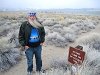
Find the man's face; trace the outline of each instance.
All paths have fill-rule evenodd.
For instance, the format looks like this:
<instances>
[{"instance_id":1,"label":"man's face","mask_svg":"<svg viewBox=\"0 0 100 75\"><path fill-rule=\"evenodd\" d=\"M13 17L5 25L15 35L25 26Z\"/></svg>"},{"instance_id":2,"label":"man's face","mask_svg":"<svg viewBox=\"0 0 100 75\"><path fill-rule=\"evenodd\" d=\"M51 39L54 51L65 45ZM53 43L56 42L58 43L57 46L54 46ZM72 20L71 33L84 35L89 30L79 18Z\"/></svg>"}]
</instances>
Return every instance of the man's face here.
<instances>
[{"instance_id":1,"label":"man's face","mask_svg":"<svg viewBox=\"0 0 100 75\"><path fill-rule=\"evenodd\" d=\"M28 18L32 20L36 19L36 16L29 16Z\"/></svg>"}]
</instances>

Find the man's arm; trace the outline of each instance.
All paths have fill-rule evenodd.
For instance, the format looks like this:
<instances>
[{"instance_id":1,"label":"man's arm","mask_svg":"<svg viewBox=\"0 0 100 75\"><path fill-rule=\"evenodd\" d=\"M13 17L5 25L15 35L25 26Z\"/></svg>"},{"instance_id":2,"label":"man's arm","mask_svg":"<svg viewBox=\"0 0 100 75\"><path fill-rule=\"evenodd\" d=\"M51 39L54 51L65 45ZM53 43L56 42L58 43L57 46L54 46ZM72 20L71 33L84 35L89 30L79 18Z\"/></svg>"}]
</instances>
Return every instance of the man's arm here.
<instances>
[{"instance_id":1,"label":"man's arm","mask_svg":"<svg viewBox=\"0 0 100 75\"><path fill-rule=\"evenodd\" d=\"M25 46L25 33L24 30L25 32L24 27L25 26L23 22L22 24L19 31L19 44L20 42L21 46Z\"/></svg>"},{"instance_id":2,"label":"man's arm","mask_svg":"<svg viewBox=\"0 0 100 75\"><path fill-rule=\"evenodd\" d=\"M42 44L45 40L45 30L43 26L41 29L41 42Z\"/></svg>"}]
</instances>

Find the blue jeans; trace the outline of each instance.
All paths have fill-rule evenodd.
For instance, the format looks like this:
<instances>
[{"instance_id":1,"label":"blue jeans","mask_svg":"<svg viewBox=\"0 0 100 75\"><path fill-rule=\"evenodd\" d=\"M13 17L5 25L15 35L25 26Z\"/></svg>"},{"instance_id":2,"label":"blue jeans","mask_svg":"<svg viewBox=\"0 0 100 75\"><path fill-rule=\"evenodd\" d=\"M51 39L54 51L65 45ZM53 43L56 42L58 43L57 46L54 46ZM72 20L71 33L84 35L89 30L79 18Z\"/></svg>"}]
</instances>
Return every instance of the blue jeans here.
<instances>
[{"instance_id":1,"label":"blue jeans","mask_svg":"<svg viewBox=\"0 0 100 75\"><path fill-rule=\"evenodd\" d=\"M28 67L27 70L29 72L33 71L33 56L35 53L36 65L36 71L41 71L42 63L41 55L42 47L40 44L38 47L32 47L28 48L25 52L27 60Z\"/></svg>"}]
</instances>

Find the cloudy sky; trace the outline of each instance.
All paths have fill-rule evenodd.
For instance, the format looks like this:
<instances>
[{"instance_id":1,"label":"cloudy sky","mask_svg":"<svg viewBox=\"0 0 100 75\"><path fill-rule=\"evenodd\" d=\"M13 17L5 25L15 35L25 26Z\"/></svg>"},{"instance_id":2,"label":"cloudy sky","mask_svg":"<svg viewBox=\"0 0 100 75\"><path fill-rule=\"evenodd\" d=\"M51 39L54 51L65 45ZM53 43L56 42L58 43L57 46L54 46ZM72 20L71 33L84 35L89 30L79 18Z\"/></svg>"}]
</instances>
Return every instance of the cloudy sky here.
<instances>
[{"instance_id":1,"label":"cloudy sky","mask_svg":"<svg viewBox=\"0 0 100 75\"><path fill-rule=\"evenodd\" d=\"M0 8L9 9L25 9L29 8L36 9L45 9L60 8L72 8L76 9L81 8L100 8L100 0L0 0Z\"/></svg>"}]
</instances>

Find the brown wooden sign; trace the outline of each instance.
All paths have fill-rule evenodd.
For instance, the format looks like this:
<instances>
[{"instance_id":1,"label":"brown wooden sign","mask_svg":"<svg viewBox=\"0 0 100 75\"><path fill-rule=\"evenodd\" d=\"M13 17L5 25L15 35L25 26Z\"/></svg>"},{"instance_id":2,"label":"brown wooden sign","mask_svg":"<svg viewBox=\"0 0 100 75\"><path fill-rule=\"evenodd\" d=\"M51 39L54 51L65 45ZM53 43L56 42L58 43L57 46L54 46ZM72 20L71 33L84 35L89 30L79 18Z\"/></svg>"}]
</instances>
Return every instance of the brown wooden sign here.
<instances>
[{"instance_id":1,"label":"brown wooden sign","mask_svg":"<svg viewBox=\"0 0 100 75\"><path fill-rule=\"evenodd\" d=\"M82 64L83 60L84 62L85 52L81 50L76 48L70 47L69 50L68 61L73 64Z\"/></svg>"}]
</instances>

